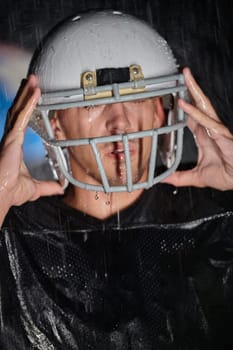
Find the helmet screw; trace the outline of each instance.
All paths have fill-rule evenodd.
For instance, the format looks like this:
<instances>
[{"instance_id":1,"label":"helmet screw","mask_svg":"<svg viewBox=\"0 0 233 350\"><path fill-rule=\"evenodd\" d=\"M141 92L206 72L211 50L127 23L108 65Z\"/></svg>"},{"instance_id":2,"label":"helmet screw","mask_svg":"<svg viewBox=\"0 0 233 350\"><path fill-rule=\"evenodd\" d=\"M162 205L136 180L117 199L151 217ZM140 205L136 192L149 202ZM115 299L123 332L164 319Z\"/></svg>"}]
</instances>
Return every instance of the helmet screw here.
<instances>
[{"instance_id":1,"label":"helmet screw","mask_svg":"<svg viewBox=\"0 0 233 350\"><path fill-rule=\"evenodd\" d=\"M134 67L133 70L134 75L138 75L139 71L140 70L136 67Z\"/></svg>"},{"instance_id":2,"label":"helmet screw","mask_svg":"<svg viewBox=\"0 0 233 350\"><path fill-rule=\"evenodd\" d=\"M86 80L90 82L93 81L93 75L89 73L88 73L85 78L86 78Z\"/></svg>"},{"instance_id":3,"label":"helmet screw","mask_svg":"<svg viewBox=\"0 0 233 350\"><path fill-rule=\"evenodd\" d=\"M40 114L36 114L35 118L38 123L41 119L41 118Z\"/></svg>"}]
</instances>

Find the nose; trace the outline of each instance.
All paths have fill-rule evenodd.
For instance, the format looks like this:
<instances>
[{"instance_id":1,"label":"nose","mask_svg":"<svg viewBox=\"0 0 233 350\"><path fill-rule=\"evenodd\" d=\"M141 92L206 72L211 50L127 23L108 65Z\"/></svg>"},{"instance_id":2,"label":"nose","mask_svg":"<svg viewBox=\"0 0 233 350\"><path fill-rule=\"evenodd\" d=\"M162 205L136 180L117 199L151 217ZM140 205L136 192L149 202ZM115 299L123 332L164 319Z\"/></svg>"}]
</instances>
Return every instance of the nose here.
<instances>
[{"instance_id":1,"label":"nose","mask_svg":"<svg viewBox=\"0 0 233 350\"><path fill-rule=\"evenodd\" d=\"M110 105L109 110L108 116L106 124L107 130L112 134L122 134L126 132L130 129L130 121L129 119L123 103L118 103Z\"/></svg>"}]
</instances>

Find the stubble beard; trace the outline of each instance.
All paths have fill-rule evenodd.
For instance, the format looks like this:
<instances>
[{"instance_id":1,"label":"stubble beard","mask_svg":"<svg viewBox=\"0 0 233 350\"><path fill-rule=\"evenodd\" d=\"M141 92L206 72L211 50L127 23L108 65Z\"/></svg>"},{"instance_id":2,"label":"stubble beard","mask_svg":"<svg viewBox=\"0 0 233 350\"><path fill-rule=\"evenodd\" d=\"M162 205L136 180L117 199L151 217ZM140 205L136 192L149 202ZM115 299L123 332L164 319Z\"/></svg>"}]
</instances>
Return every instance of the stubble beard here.
<instances>
[{"instance_id":1,"label":"stubble beard","mask_svg":"<svg viewBox=\"0 0 233 350\"><path fill-rule=\"evenodd\" d=\"M83 182L86 175L88 177L87 182L90 184L96 184L101 185L103 184L100 172L95 161L92 153L88 156L92 157L92 162L91 160L90 165L86 164L86 165L80 161L77 153L71 150L70 156L72 159L71 164L73 163L77 165L79 169L76 173L76 180ZM111 163L107 158L104 162L102 158L102 163L106 177L110 186L127 186L127 173L125 160L116 160L110 164ZM141 182L145 180L145 174L147 174L148 166L148 162L144 163L139 155L139 159L135 160L130 164L131 168L132 183L135 184ZM74 174L72 170L73 176Z\"/></svg>"},{"instance_id":2,"label":"stubble beard","mask_svg":"<svg viewBox=\"0 0 233 350\"><path fill-rule=\"evenodd\" d=\"M106 168L103 164L104 170L110 187L111 186L126 186L127 184L127 176L126 165L124 161L111 165L115 168L112 170L106 169ZM139 183L144 177L144 175L147 171L147 167L144 167L141 166L131 169L132 180L133 184ZM87 171L88 175L91 177L100 184L102 185L102 181L99 170L97 169L95 171L91 171L91 170Z\"/></svg>"}]
</instances>

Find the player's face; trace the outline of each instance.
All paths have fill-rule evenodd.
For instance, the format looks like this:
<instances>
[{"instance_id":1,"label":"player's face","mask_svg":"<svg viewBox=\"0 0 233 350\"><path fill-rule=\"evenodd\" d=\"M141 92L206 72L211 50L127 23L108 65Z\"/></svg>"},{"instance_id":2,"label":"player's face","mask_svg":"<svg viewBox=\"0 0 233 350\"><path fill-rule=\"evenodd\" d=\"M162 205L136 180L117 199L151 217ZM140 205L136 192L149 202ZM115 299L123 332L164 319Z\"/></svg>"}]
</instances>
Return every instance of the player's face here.
<instances>
[{"instance_id":1,"label":"player's face","mask_svg":"<svg viewBox=\"0 0 233 350\"><path fill-rule=\"evenodd\" d=\"M163 109L159 98L151 98L151 99L113 104L102 105L93 107L75 108L57 111L54 118L51 122L57 139L74 139L98 137L142 131L159 127L163 124L164 116ZM122 185L126 184L126 172L124 146L122 142L110 142L97 144L100 155L108 180L111 185ZM101 184L101 179L95 158L89 145L87 146L78 146L69 148L69 155L72 174L75 178L82 181L86 180L89 184ZM145 181L147 173L148 164L151 148L151 137L144 137L146 138L135 139L129 142L129 147L131 162L131 169L134 182Z\"/></svg>"}]
</instances>

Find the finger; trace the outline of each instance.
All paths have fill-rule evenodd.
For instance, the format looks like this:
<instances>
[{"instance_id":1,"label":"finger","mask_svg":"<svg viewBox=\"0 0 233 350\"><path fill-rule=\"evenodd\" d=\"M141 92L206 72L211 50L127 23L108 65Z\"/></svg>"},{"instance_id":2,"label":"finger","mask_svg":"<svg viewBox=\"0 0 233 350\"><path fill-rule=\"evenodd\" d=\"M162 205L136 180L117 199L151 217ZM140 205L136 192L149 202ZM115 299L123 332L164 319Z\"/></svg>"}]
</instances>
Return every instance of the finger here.
<instances>
[{"instance_id":1,"label":"finger","mask_svg":"<svg viewBox=\"0 0 233 350\"><path fill-rule=\"evenodd\" d=\"M23 110L20 112L11 128L5 131L5 132L1 141L0 145L0 149L2 149L6 146L13 142L13 144L16 140L17 144L20 144L21 146L24 140L24 135L30 119L31 115L37 104L40 97L40 89L36 88Z\"/></svg>"},{"instance_id":2,"label":"finger","mask_svg":"<svg viewBox=\"0 0 233 350\"><path fill-rule=\"evenodd\" d=\"M41 93L40 95L40 90L39 88L35 88L32 94L28 100L25 106L20 112L16 120L14 125L13 130L17 132L21 131L25 132L26 128L27 128L29 121L33 111L35 108L39 100Z\"/></svg>"},{"instance_id":3,"label":"finger","mask_svg":"<svg viewBox=\"0 0 233 350\"><path fill-rule=\"evenodd\" d=\"M29 74L28 79L23 79L20 86L18 91L14 100L13 109L14 111L20 109L18 108L22 108L23 101L25 101L25 100L34 88L38 86L38 82L36 76L34 75L30 75Z\"/></svg>"},{"instance_id":4,"label":"finger","mask_svg":"<svg viewBox=\"0 0 233 350\"><path fill-rule=\"evenodd\" d=\"M216 120L220 120L219 119L210 101L206 95L203 92L197 83L192 74L189 68L185 68L184 67L183 72L185 79L186 86L187 86L193 100L197 107L209 116Z\"/></svg>"},{"instance_id":5,"label":"finger","mask_svg":"<svg viewBox=\"0 0 233 350\"><path fill-rule=\"evenodd\" d=\"M24 108L28 100L37 86L37 78L33 75L28 76L28 80L24 79L22 80L21 85L18 91L13 104L9 111L5 128L5 132L9 132L12 128L19 112Z\"/></svg>"},{"instance_id":6,"label":"finger","mask_svg":"<svg viewBox=\"0 0 233 350\"><path fill-rule=\"evenodd\" d=\"M221 122L210 117L194 106L188 103L181 99L178 102L180 108L186 113L198 124L199 124L207 129L208 136L212 135L212 139L213 138L219 135L232 139L233 139L233 136L228 129Z\"/></svg>"},{"instance_id":7,"label":"finger","mask_svg":"<svg viewBox=\"0 0 233 350\"><path fill-rule=\"evenodd\" d=\"M196 130L197 130L199 126L197 122L192 118L188 116L187 121L187 126L191 132L195 135L196 134Z\"/></svg>"}]
</instances>

